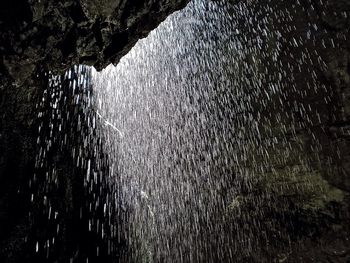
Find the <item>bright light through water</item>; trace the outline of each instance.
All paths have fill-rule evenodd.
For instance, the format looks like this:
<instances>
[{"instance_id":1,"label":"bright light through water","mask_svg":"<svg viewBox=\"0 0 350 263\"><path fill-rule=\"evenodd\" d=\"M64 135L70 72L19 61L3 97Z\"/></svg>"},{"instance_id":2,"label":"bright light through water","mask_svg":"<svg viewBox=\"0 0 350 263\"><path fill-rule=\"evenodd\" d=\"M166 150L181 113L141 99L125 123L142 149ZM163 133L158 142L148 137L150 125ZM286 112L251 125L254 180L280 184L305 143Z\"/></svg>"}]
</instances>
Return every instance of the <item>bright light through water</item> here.
<instances>
[{"instance_id":1,"label":"bright light through water","mask_svg":"<svg viewBox=\"0 0 350 263\"><path fill-rule=\"evenodd\" d=\"M107 187L102 190L94 190L91 181L97 182L104 164L93 168L88 157L84 157L82 147L72 153L73 158L77 158L77 165L86 168L85 187L97 194L88 206L91 211L96 203L103 203L103 216L109 220L105 225L111 232L126 239L135 262L260 262L256 255L279 254L272 256L283 262L291 247L290 233L299 230L294 217L301 209L288 201L291 196L301 196L304 205L316 193L322 193L328 186L321 177L319 154L322 148L312 128L324 122L323 116L307 98L316 94L326 106L329 102L325 86L317 82L314 64L323 69L325 64L314 49L318 28L310 22L306 36L294 38L294 26L283 26L283 33L279 23L288 25L296 19L297 12L276 12L284 9L265 2L263 6L257 1L246 1L233 5L218 1L194 0L184 9L170 16L146 38L139 41L117 66L110 65L101 72L91 69L91 88L85 95L73 97L96 114L85 119L91 129L102 138L103 142L91 140L93 132L89 131L84 135L87 142L97 144L93 158L100 160L104 158L98 150L107 153L108 171ZM120 231L107 215L113 206L121 208L126 217L127 231ZM300 72L306 72L310 76L299 90L293 83ZM102 224L91 219L88 223L89 230L94 229L103 238L105 234ZM82 71L87 71L88 87L90 84L90 71L84 67ZM281 49L288 42L294 49ZM304 9L297 2L294 10ZM105 189L111 192L102 197ZM41 247L39 243L36 249L40 251ZM329 45L334 39L328 39Z\"/></svg>"},{"instance_id":2,"label":"bright light through water","mask_svg":"<svg viewBox=\"0 0 350 263\"><path fill-rule=\"evenodd\" d=\"M122 198L131 211L131 224L135 230L130 240L138 239L141 245L136 249L144 257L149 257L156 262L208 262L238 258L237 253L243 258L254 250L259 242L254 235L259 219L257 215L231 213L228 208L239 202L239 197L253 190L252 186L256 173L265 168L267 148L283 138L272 138L267 142L262 142L261 137L260 113L253 108L257 98L262 99L267 103L272 95L279 92L279 83L273 83L268 87L263 87L266 75L257 68L261 66L261 60L245 66L247 58L260 52L259 43L263 41L258 33L251 46L247 46L244 36L240 35L239 19L260 26L263 32L268 33L267 20L250 21L252 8L244 4L237 6L239 17L234 17L229 7L209 1L196 0L183 10L171 16L145 39L139 41L133 49L115 66L111 65L101 72L93 71L93 82L98 112L105 123L103 131L112 148L110 157L115 175L122 186ZM265 159L250 167L244 165L254 150L261 153ZM266 196L254 196L255 213L260 213L260 204ZM241 228L239 220L249 216L253 217ZM236 215L236 224L228 225ZM279 51L277 46L272 53L277 56ZM258 59L263 60L266 54L262 53Z\"/></svg>"}]
</instances>

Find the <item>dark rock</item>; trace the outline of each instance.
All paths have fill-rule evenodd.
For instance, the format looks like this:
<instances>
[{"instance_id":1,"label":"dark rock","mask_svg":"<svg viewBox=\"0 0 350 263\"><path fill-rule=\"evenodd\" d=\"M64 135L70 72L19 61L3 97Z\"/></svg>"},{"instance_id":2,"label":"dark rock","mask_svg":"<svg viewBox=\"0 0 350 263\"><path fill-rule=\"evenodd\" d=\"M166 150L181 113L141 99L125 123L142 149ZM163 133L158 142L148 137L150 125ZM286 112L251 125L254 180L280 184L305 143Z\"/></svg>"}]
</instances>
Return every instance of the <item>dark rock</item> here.
<instances>
[{"instance_id":1,"label":"dark rock","mask_svg":"<svg viewBox=\"0 0 350 263\"><path fill-rule=\"evenodd\" d=\"M171 13L185 6L188 0L180 0L172 1L166 0L158 1L152 0L144 1L106 0L102 1L84 0L68 0L59 2L50 0L34 1L16 0L12 5L5 1L1 2L0 25L1 34L0 39L0 62L5 71L19 84L24 83L35 71L40 64L43 68L57 72L62 72L73 64L82 63L93 65L99 70L111 63L116 64L122 56L126 54L139 39L144 37Z\"/></svg>"}]
</instances>

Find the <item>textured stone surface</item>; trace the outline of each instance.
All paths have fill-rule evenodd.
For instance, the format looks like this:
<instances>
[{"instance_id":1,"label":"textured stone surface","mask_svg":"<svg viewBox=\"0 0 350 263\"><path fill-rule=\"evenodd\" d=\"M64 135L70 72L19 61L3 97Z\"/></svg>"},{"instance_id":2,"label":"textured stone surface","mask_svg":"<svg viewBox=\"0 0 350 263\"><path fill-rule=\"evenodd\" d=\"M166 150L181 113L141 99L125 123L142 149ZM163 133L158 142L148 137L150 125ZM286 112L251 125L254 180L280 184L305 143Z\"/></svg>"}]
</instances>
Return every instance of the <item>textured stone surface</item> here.
<instances>
[{"instance_id":1,"label":"textured stone surface","mask_svg":"<svg viewBox=\"0 0 350 263\"><path fill-rule=\"evenodd\" d=\"M111 63L116 64L123 55L127 53L137 40L144 37L171 13L185 5L189 0L178 0L174 1L164 0L146 0L142 1L118 0L113 1L109 0L98 1L90 0L68 0L62 1L44 0L40 1L24 0L16 0L12 2L2 0L0 8L0 64L2 71L6 71L19 84L24 83L39 66L46 69L61 72L74 64L83 64L94 65L98 70Z\"/></svg>"},{"instance_id":2,"label":"textured stone surface","mask_svg":"<svg viewBox=\"0 0 350 263\"><path fill-rule=\"evenodd\" d=\"M252 45L252 54L246 57L246 62L251 65L255 76L259 76L268 85L263 86L262 91L271 83L278 83L282 89L273 95L261 92L252 98L253 102L252 119L259 119L259 130L261 135L258 146L253 143L249 145L250 134L243 134L243 138L247 141L248 156L245 163L247 174L252 174L256 180L246 194L234 198L228 209L227 225L239 233L240 221L251 225L252 239L245 242L255 242L256 254L250 255L252 262L348 262L350 258L349 228L350 222L349 189L350 179L349 160L350 144L349 123L350 59L350 5L349 1L300 1L300 5L293 5L288 1L271 1L250 2L256 11L249 18L266 18L266 25L259 31L249 25L246 18L242 18L240 31L248 46L259 36L263 46L256 52ZM280 32L280 37L275 37L274 32ZM250 71L244 74L249 79ZM233 15L238 12L233 8ZM269 248L264 251L264 244ZM275 60L273 54L278 54Z\"/></svg>"}]
</instances>

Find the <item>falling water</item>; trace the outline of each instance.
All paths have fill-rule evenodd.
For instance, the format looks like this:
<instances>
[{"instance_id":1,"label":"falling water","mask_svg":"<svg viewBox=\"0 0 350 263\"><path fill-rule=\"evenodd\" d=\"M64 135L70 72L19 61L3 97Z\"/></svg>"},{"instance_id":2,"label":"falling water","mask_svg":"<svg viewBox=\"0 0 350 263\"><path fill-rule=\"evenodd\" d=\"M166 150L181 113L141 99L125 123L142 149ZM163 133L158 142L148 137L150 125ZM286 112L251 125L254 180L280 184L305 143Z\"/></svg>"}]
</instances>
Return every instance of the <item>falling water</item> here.
<instances>
[{"instance_id":1,"label":"falling water","mask_svg":"<svg viewBox=\"0 0 350 263\"><path fill-rule=\"evenodd\" d=\"M51 104L53 120L58 117L65 120L63 125L67 125L71 117L81 118L71 132L61 137L54 136L54 124L48 124L47 137L38 136L50 148L52 137L64 144L74 132L83 133L84 140L77 144L69 153L86 176L81 181L86 193L94 193L92 199L82 204L86 223L85 227L103 239L107 230L110 239L126 240L130 249L129 259L138 262L242 262L252 260L259 261L260 255L288 255L291 244L291 234L299 229L293 216L300 208L291 206L286 194L304 197L304 193L322 192L325 185L315 182L315 178L320 181L320 159L321 145L314 132L322 129L322 115L307 98L311 94L319 96L324 104L328 106L327 87L317 82L314 65L324 69L324 63L314 47L318 29L312 22L306 36L298 38L293 36L297 29L289 25L296 20L296 13L290 13L287 8L248 1L235 5L218 1L194 0L183 10L173 14L146 38L139 41L117 66L110 65L101 72L81 66L66 73L65 78L73 83L67 93L72 92L70 106L84 103L84 107L70 109L72 116L60 116L54 99ZM119 229L112 215L120 209L128 226ZM53 98L67 101L59 96L62 80L49 86L57 87L47 93ZM302 71L313 77L308 78L301 89L294 84ZM46 167L48 180L54 180L56 167ZM48 152L49 148L40 151L41 166ZM56 215L52 207L45 203L46 214ZM121 244L107 245L108 254ZM301 5L295 3L295 10L304 10ZM84 94L77 94L77 90L86 90ZM287 42L289 49L281 49ZM77 79L69 77L76 72ZM333 42L330 37L322 41ZM76 114L81 108L86 111ZM35 249L40 250L40 242ZM64 126L58 126L60 132Z\"/></svg>"},{"instance_id":2,"label":"falling water","mask_svg":"<svg viewBox=\"0 0 350 263\"><path fill-rule=\"evenodd\" d=\"M276 244L281 238L288 248L288 234L276 230L275 219L266 222L265 213L274 213L270 210L287 210L283 203L275 200L272 192L258 187L263 175L273 176L278 166L285 167L284 177L292 177L310 171L309 158L303 152L303 146L296 138L296 130L299 125L285 103L290 96L285 89L286 78L292 78L294 73L280 70L278 58L281 52L281 33L273 28L271 15L291 21L287 14L277 15L269 4L259 11L257 4L251 1L238 5L220 4L209 1L197 0L191 2L187 8L171 16L146 38L138 42L129 54L123 58L117 66L110 66L101 73L93 71L93 80L99 114L106 124L103 133L117 150L109 155L120 178L123 199L132 210L131 215L134 230L131 240L137 240L139 256L155 262L217 262L221 260L233 262L250 255L264 245L268 246L267 235L276 235ZM296 152L300 153L296 165L288 166L288 162L295 157ZM306 188L313 187L306 183L297 187ZM302 110L304 105L296 105L297 111ZM281 183L278 187L287 187L287 183ZM301 114L307 117L307 109ZM309 57L307 48L304 55Z\"/></svg>"}]
</instances>

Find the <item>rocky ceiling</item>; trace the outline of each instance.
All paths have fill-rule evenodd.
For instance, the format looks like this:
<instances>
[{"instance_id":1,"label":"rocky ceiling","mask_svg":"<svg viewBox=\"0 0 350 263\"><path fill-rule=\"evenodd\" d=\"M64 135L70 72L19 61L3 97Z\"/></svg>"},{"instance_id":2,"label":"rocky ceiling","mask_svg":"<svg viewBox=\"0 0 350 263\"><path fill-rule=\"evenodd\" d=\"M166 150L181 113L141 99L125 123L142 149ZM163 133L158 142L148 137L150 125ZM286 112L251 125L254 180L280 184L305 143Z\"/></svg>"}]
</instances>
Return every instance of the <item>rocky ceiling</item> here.
<instances>
[{"instance_id":1,"label":"rocky ceiling","mask_svg":"<svg viewBox=\"0 0 350 263\"><path fill-rule=\"evenodd\" d=\"M67 0L63 1L47 0L36 1L32 0L17 0L13 1L0 1L0 66L2 74L9 74L19 84L23 83L39 67L59 72L66 69L71 65L80 63L81 64L93 65L96 69L101 69L111 63L116 64L122 56L126 54L140 38L144 37L171 13L185 6L189 0L146 0L142 1L134 0Z\"/></svg>"}]
</instances>

